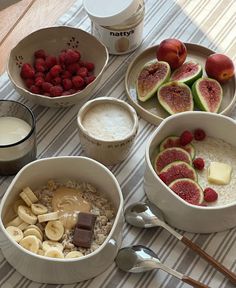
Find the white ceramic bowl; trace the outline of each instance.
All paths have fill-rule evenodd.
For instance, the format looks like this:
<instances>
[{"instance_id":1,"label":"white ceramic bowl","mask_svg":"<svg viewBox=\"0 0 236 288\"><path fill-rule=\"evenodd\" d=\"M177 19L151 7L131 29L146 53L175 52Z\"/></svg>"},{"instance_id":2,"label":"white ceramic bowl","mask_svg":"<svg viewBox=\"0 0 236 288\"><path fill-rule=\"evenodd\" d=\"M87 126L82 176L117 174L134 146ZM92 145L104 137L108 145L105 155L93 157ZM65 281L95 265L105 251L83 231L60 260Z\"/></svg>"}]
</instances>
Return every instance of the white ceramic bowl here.
<instances>
[{"instance_id":1,"label":"white ceramic bowl","mask_svg":"<svg viewBox=\"0 0 236 288\"><path fill-rule=\"evenodd\" d=\"M104 70L107 64L109 56L107 49L103 44L92 35L78 28L63 26L43 28L28 35L19 42L11 51L8 62L7 69L9 77L18 93L22 96L34 103L45 106L54 107L65 107L82 103L91 96L91 93L95 88L101 79ZM67 96L50 97L38 94L34 94L27 90L20 75L20 70L23 62L33 64L33 58L34 52L40 49L44 49L48 53L54 56L58 56L62 49L74 48L77 49L81 52L81 60L95 63L94 75L97 77L93 82L88 85L81 91L71 95Z\"/></svg>"},{"instance_id":2,"label":"white ceramic bowl","mask_svg":"<svg viewBox=\"0 0 236 288\"><path fill-rule=\"evenodd\" d=\"M83 107L79 110L77 120L80 139L81 143L86 154L90 157L106 165L113 165L118 163L122 161L126 158L132 147L136 136L138 131L138 119L137 115L135 111L129 104L124 101L111 97L101 97L96 99L88 101ZM83 120L87 112L98 105L102 105L106 104L114 105L127 112L132 120L132 128L126 136L121 139L113 140L104 140L100 138L97 138L90 133L89 134L88 130L84 127ZM112 122L112 118L109 120Z\"/></svg>"},{"instance_id":3,"label":"white ceramic bowl","mask_svg":"<svg viewBox=\"0 0 236 288\"><path fill-rule=\"evenodd\" d=\"M206 207L192 205L182 199L178 196L166 185L160 179L156 174L152 165L151 160L154 151L164 138L171 135L178 135L185 130L193 130L197 128L203 128L208 136L222 139L235 147L236 147L236 122L232 119L222 115L204 112L187 112L171 116L164 120L159 127L155 130L148 143L146 149L146 169L144 179L144 188L148 198L152 202L162 210L168 223L176 228L191 232L202 233L211 233L225 230L236 226L236 202L222 206Z\"/></svg>"},{"instance_id":4,"label":"white ceramic bowl","mask_svg":"<svg viewBox=\"0 0 236 288\"><path fill-rule=\"evenodd\" d=\"M47 158L35 161L27 165L17 174L7 190L2 200L0 208L0 246L7 261L20 273L31 280L43 283L66 284L82 281L93 277L105 271L112 263L121 244L123 219L123 196L119 185L114 175L103 165L89 158L72 156L70 157L65 156L63 157ZM11 238L5 229L3 222L4 216L21 189L29 185L33 189L46 183L50 179L60 179L60 181L73 179L79 182L84 181L93 185L101 191L103 191L112 202L115 208L116 214L113 226L108 236L102 245L92 253L77 259L62 259L50 258L31 253L20 246Z\"/></svg>"}]
</instances>

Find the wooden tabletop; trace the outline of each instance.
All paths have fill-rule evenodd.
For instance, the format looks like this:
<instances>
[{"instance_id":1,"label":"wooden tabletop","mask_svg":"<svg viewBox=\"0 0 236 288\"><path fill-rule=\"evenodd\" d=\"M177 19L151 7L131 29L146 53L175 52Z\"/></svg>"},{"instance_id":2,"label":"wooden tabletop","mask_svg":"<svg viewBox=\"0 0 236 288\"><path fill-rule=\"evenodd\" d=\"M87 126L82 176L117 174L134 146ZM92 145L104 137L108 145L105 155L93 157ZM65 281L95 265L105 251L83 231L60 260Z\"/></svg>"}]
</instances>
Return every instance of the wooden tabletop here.
<instances>
[{"instance_id":1,"label":"wooden tabletop","mask_svg":"<svg viewBox=\"0 0 236 288\"><path fill-rule=\"evenodd\" d=\"M30 33L40 28L50 26L54 24L59 17L63 14L71 7L75 0L57 1L59 0L1 0L0 3L0 74L4 73L6 66L6 62L11 49L23 38Z\"/></svg>"}]
</instances>

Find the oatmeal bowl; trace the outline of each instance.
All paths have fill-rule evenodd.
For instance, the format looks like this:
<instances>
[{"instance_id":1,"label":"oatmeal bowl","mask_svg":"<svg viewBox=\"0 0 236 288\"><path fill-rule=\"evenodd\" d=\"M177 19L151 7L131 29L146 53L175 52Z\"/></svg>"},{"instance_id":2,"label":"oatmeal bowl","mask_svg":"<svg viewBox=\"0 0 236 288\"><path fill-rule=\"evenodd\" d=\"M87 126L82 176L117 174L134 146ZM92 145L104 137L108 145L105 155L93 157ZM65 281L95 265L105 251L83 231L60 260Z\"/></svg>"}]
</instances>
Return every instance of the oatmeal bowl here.
<instances>
[{"instance_id":1,"label":"oatmeal bowl","mask_svg":"<svg viewBox=\"0 0 236 288\"><path fill-rule=\"evenodd\" d=\"M148 142L146 149L146 169L144 177L144 188L148 199L163 211L167 222L174 227L190 232L199 233L211 233L225 230L236 226L236 195L235 191L236 179L236 137L234 132L236 128L236 122L231 118L221 115L204 112L185 112L180 114L168 117L155 131Z\"/></svg>"},{"instance_id":2,"label":"oatmeal bowl","mask_svg":"<svg viewBox=\"0 0 236 288\"><path fill-rule=\"evenodd\" d=\"M48 158L35 161L27 165L18 172L6 192L2 200L0 210L0 246L7 261L20 273L31 280L42 283L61 284L66 284L78 282L92 278L106 270L112 263L121 244L123 219L123 196L119 185L115 177L106 167L94 160L85 157L75 156L64 156L60 157Z\"/></svg>"}]
</instances>

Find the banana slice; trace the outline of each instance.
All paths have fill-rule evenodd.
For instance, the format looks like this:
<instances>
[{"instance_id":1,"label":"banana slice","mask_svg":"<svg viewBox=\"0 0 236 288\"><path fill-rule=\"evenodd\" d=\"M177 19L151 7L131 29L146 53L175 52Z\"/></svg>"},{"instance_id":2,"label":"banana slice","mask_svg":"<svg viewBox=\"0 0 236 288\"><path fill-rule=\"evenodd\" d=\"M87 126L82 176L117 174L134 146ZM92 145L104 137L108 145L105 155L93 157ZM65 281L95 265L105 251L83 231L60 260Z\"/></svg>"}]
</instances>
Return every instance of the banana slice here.
<instances>
[{"instance_id":1,"label":"banana slice","mask_svg":"<svg viewBox=\"0 0 236 288\"><path fill-rule=\"evenodd\" d=\"M20 205L18 208L18 216L25 222L29 224L35 224L37 221L37 217L32 213L31 209L26 206Z\"/></svg>"},{"instance_id":2,"label":"banana slice","mask_svg":"<svg viewBox=\"0 0 236 288\"><path fill-rule=\"evenodd\" d=\"M39 241L36 236L32 235L30 235L25 237L18 243L21 245L21 246L30 251L34 253L37 253L39 249L39 243L40 245Z\"/></svg>"},{"instance_id":3,"label":"banana slice","mask_svg":"<svg viewBox=\"0 0 236 288\"><path fill-rule=\"evenodd\" d=\"M32 203L34 203L38 201L38 199L36 195L34 193L30 188L31 187L27 187L23 189L23 193L25 193Z\"/></svg>"},{"instance_id":4,"label":"banana slice","mask_svg":"<svg viewBox=\"0 0 236 288\"><path fill-rule=\"evenodd\" d=\"M19 195L23 201L24 201L26 205L30 207L32 204L32 202L28 196L23 192L22 191Z\"/></svg>"},{"instance_id":5,"label":"banana slice","mask_svg":"<svg viewBox=\"0 0 236 288\"><path fill-rule=\"evenodd\" d=\"M24 230L29 226L29 224L23 221L19 226L16 226L23 231Z\"/></svg>"},{"instance_id":6,"label":"banana slice","mask_svg":"<svg viewBox=\"0 0 236 288\"><path fill-rule=\"evenodd\" d=\"M38 215L38 220L40 222L38 223L51 221L59 219L59 215L58 211L54 212L51 212L46 214L40 215Z\"/></svg>"},{"instance_id":7,"label":"banana slice","mask_svg":"<svg viewBox=\"0 0 236 288\"><path fill-rule=\"evenodd\" d=\"M61 250L60 250L56 248L51 248L47 250L44 255L45 256L53 258L64 258L64 255Z\"/></svg>"},{"instance_id":8,"label":"banana slice","mask_svg":"<svg viewBox=\"0 0 236 288\"><path fill-rule=\"evenodd\" d=\"M13 219L13 220L6 224L6 227L10 226L14 226L17 227L24 222L23 221L18 215L17 217Z\"/></svg>"},{"instance_id":9,"label":"banana slice","mask_svg":"<svg viewBox=\"0 0 236 288\"><path fill-rule=\"evenodd\" d=\"M53 241L59 241L62 237L64 233L64 227L62 223L63 222L57 221L49 221L46 226L45 229L45 233L48 239L49 239Z\"/></svg>"},{"instance_id":10,"label":"banana slice","mask_svg":"<svg viewBox=\"0 0 236 288\"><path fill-rule=\"evenodd\" d=\"M48 208L45 206L39 203L34 203L36 204L32 204L31 207L32 211L35 215L39 215L44 214L48 212Z\"/></svg>"},{"instance_id":11,"label":"banana slice","mask_svg":"<svg viewBox=\"0 0 236 288\"><path fill-rule=\"evenodd\" d=\"M39 249L37 253L39 255L44 256L45 255L45 251L41 249Z\"/></svg>"},{"instance_id":12,"label":"banana slice","mask_svg":"<svg viewBox=\"0 0 236 288\"><path fill-rule=\"evenodd\" d=\"M81 252L77 251L72 251L68 253L65 257L66 258L79 258L83 256L84 256Z\"/></svg>"},{"instance_id":13,"label":"banana slice","mask_svg":"<svg viewBox=\"0 0 236 288\"><path fill-rule=\"evenodd\" d=\"M39 230L38 231L41 235L43 238L43 233L41 229L36 225L32 225L34 224L30 225L27 227L27 229L32 228L37 229L35 230Z\"/></svg>"},{"instance_id":14,"label":"banana slice","mask_svg":"<svg viewBox=\"0 0 236 288\"><path fill-rule=\"evenodd\" d=\"M6 229L6 230L13 239L18 243L22 240L24 236L22 231L17 227L13 226L8 226Z\"/></svg>"},{"instance_id":15,"label":"banana slice","mask_svg":"<svg viewBox=\"0 0 236 288\"><path fill-rule=\"evenodd\" d=\"M25 205L25 203L22 199L18 199L14 202L13 207L14 211L17 215L18 211L18 207L21 205Z\"/></svg>"},{"instance_id":16,"label":"banana slice","mask_svg":"<svg viewBox=\"0 0 236 288\"><path fill-rule=\"evenodd\" d=\"M62 244L58 242L54 241L46 240L47 241L43 241L42 245L42 249L45 251L46 251L51 248L56 248L60 250L61 251L63 251L64 248Z\"/></svg>"},{"instance_id":17,"label":"banana slice","mask_svg":"<svg viewBox=\"0 0 236 288\"><path fill-rule=\"evenodd\" d=\"M37 229L33 228L27 228L24 232L24 236L34 235L35 236L41 241L43 240L43 238L41 234Z\"/></svg>"}]
</instances>

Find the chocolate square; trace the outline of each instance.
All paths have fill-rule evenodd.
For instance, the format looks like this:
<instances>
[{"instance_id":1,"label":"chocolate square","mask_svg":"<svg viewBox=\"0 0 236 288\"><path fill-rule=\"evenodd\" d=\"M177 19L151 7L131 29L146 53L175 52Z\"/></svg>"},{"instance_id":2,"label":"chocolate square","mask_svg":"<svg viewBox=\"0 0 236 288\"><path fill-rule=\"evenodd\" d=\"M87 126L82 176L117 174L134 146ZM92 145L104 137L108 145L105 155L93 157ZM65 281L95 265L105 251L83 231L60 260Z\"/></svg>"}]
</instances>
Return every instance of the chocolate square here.
<instances>
[{"instance_id":1,"label":"chocolate square","mask_svg":"<svg viewBox=\"0 0 236 288\"><path fill-rule=\"evenodd\" d=\"M73 239L73 244L78 247L90 248L92 240L93 234L93 232L92 231L78 228L76 228L74 232Z\"/></svg>"},{"instance_id":2,"label":"chocolate square","mask_svg":"<svg viewBox=\"0 0 236 288\"><path fill-rule=\"evenodd\" d=\"M78 221L76 226L79 228L90 230L93 230L96 219L96 216L94 214L90 213L80 212L78 215Z\"/></svg>"}]
</instances>

